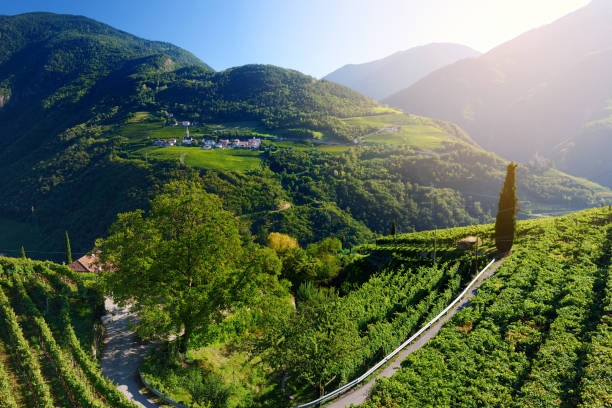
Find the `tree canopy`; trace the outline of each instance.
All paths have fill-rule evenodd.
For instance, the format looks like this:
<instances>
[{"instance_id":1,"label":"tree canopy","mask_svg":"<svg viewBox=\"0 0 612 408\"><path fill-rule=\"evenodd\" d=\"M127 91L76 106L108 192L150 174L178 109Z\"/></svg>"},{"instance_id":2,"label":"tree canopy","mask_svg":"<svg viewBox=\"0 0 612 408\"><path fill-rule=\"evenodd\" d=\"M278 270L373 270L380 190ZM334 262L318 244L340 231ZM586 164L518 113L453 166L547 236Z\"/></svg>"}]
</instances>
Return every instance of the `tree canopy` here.
<instances>
[{"instance_id":1,"label":"tree canopy","mask_svg":"<svg viewBox=\"0 0 612 408\"><path fill-rule=\"evenodd\" d=\"M183 332L179 348L184 352L192 335L196 330L221 321L231 311L254 300L262 291L258 289L280 272L280 262L273 251L242 243L235 217L223 208L217 196L204 192L199 184L193 182L175 181L166 185L162 193L151 201L151 209L147 215L141 210L120 214L110 230L110 237L96 242L101 251L101 263L106 266L103 280L106 287L120 303L128 303L140 317L138 332L144 336L167 336Z\"/></svg>"}]
</instances>

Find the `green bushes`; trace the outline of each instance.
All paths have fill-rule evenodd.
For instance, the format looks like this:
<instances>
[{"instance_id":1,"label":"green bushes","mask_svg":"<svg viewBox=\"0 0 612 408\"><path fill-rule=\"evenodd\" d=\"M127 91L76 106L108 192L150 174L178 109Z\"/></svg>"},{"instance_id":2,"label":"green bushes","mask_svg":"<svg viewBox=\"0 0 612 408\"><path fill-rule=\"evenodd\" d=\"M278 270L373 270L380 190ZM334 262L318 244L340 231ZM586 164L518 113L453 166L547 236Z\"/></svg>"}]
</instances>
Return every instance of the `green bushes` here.
<instances>
[{"instance_id":1,"label":"green bushes","mask_svg":"<svg viewBox=\"0 0 612 408\"><path fill-rule=\"evenodd\" d=\"M2 362L0 360L0 406L4 408L18 408L15 400L12 393L13 392L8 375L6 371Z\"/></svg>"},{"instance_id":2,"label":"green bushes","mask_svg":"<svg viewBox=\"0 0 612 408\"><path fill-rule=\"evenodd\" d=\"M40 365L37 359L30 351L30 346L24 337L22 331L17 322L17 318L6 296L0 287L0 306L4 321L4 325L8 339L13 348L13 353L22 370L21 373L25 381L29 386L34 400L37 407L44 408L53 408L53 401L51 397L49 388L42 375Z\"/></svg>"},{"instance_id":3,"label":"green bushes","mask_svg":"<svg viewBox=\"0 0 612 408\"><path fill-rule=\"evenodd\" d=\"M584 375L581 379L580 386L580 399L583 407L590 408L612 406L612 357L612 266L609 266L606 275L607 279L606 294L602 303L602 314L592 338L591 343L587 349L587 354L583 370Z\"/></svg>"},{"instance_id":4,"label":"green bushes","mask_svg":"<svg viewBox=\"0 0 612 408\"><path fill-rule=\"evenodd\" d=\"M409 356L395 376L377 381L371 400L362 405L368 408L420 406L453 407L491 406L512 407L609 406L611 360L609 350L610 274L604 275L601 270L609 270L610 234L606 232L605 214L597 209L557 219L519 223L519 240L514 253L481 287L468 308L461 310L425 347Z\"/></svg>"},{"instance_id":5,"label":"green bushes","mask_svg":"<svg viewBox=\"0 0 612 408\"><path fill-rule=\"evenodd\" d=\"M271 317L270 325L261 341L269 347L265 355L266 361L279 370L290 370L293 374L291 381L297 383L309 383L317 387L320 394L333 386L340 385L364 372L405 340L423 324L443 310L458 293L462 284L469 276L469 263L457 261L453 263L412 269L406 264L395 265L373 276L359 288L341 297L322 289L316 290L301 286L296 301L296 313L292 316Z\"/></svg>"},{"instance_id":6,"label":"green bushes","mask_svg":"<svg viewBox=\"0 0 612 408\"><path fill-rule=\"evenodd\" d=\"M70 349L72 358L74 358L92 386L96 389L97 393L102 396L107 403L114 407L121 408L133 408L137 406L117 389L111 381L101 375L99 367L85 352L82 348L70 320L68 299L65 295L67 291L71 290L67 284L62 280L62 273L66 272L67 268L56 266L53 271L46 267L50 264L40 264L34 267L35 271L43 276L60 292L56 299L60 305L59 315L58 319L59 329L65 342ZM80 279L79 275L71 277L74 279ZM33 282L41 286L41 282Z\"/></svg>"},{"instance_id":7,"label":"green bushes","mask_svg":"<svg viewBox=\"0 0 612 408\"><path fill-rule=\"evenodd\" d=\"M95 394L87 387L75 369L70 363L66 354L57 344L50 329L42 316L26 292L21 282L16 281L16 286L20 300L23 304L33 323L44 345L43 350L52 361L56 368L58 375L69 390L71 396L79 405L89 407L104 407L103 403L97 399Z\"/></svg>"}]
</instances>

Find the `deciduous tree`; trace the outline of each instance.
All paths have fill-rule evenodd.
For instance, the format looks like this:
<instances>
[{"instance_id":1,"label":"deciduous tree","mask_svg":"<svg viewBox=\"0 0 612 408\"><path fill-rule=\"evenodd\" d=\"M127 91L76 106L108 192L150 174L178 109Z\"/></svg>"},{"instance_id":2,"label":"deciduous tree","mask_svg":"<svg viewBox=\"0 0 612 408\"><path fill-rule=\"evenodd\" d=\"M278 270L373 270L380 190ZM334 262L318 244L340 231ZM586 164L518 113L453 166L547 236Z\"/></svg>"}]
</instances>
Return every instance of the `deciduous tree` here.
<instances>
[{"instance_id":1,"label":"deciduous tree","mask_svg":"<svg viewBox=\"0 0 612 408\"><path fill-rule=\"evenodd\" d=\"M162 337L181 333L179 349L185 353L190 339L196 330L221 321L235 309L255 301L264 291L265 281L276 277L280 270L280 263L274 251L262 249L254 245L244 246L238 231L238 222L232 214L224 210L218 197L207 193L196 182L177 182L167 184L162 193L151 201L151 208L147 215L141 210L120 214L110 230L110 237L97 241L97 247L101 250L100 263L104 266L103 281L116 300L123 304L129 304L140 317L138 331L141 335Z\"/></svg>"}]
</instances>

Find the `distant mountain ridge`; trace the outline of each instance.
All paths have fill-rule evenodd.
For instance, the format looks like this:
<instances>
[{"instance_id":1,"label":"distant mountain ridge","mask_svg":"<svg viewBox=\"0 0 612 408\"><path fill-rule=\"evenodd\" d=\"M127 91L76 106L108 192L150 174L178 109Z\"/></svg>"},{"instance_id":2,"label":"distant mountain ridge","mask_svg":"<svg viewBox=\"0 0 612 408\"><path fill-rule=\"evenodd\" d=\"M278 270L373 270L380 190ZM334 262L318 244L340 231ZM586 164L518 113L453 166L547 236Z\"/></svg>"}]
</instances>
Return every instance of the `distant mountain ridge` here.
<instances>
[{"instance_id":1,"label":"distant mountain ridge","mask_svg":"<svg viewBox=\"0 0 612 408\"><path fill-rule=\"evenodd\" d=\"M442 67L462 59L480 56L481 53L469 47L463 45L450 43L433 43L398 52L384 58L367 63L346 65L327 75L323 78L349 87L376 100L380 100L410 86L430 73Z\"/></svg>"},{"instance_id":2,"label":"distant mountain ridge","mask_svg":"<svg viewBox=\"0 0 612 408\"><path fill-rule=\"evenodd\" d=\"M479 58L463 60L434 72L410 87L383 100L388 104L416 114L430 116L458 123L482 146L507 158L528 161L536 152L552 158L561 169L612 186L612 163L607 155L612 149L612 0L596 0L588 5L550 24L528 32L492 50Z\"/></svg>"}]
</instances>

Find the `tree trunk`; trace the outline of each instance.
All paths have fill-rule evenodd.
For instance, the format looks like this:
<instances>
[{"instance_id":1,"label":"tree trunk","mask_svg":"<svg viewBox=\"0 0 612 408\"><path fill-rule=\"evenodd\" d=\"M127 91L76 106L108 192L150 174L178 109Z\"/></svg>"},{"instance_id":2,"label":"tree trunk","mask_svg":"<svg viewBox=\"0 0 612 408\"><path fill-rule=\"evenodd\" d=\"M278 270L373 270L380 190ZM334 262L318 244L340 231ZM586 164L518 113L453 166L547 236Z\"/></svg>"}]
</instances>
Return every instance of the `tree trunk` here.
<instances>
[{"instance_id":1,"label":"tree trunk","mask_svg":"<svg viewBox=\"0 0 612 408\"><path fill-rule=\"evenodd\" d=\"M185 323L184 326L185 327L184 334L181 336L179 344L179 352L183 354L187 352L188 344L193 330L193 326L190 324Z\"/></svg>"}]
</instances>

